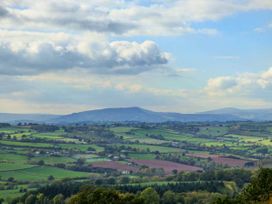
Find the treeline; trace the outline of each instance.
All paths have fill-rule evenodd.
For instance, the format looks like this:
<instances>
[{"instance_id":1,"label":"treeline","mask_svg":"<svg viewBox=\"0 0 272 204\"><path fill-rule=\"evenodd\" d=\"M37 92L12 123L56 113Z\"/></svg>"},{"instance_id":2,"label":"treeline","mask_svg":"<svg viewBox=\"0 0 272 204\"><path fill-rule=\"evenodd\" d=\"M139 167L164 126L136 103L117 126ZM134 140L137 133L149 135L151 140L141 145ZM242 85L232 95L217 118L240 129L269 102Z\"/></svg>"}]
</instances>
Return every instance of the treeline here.
<instances>
[{"instance_id":1,"label":"treeline","mask_svg":"<svg viewBox=\"0 0 272 204\"><path fill-rule=\"evenodd\" d=\"M258 170L252 178L249 184L244 187L239 194L233 197L216 198L218 199L213 203L216 204L257 204L272 203L272 169L265 168L261 168L263 169Z\"/></svg>"},{"instance_id":2,"label":"treeline","mask_svg":"<svg viewBox=\"0 0 272 204\"><path fill-rule=\"evenodd\" d=\"M178 193L185 192L199 191L216 192L220 192L225 186L223 181L199 181L195 182L189 182L179 183L181 182L173 183L169 183L161 185L157 184L154 184L150 186L157 191L159 195L163 195L166 191L170 191ZM138 185L129 185L117 186L116 188L124 192L136 193L145 189L145 186L144 186L140 184Z\"/></svg>"},{"instance_id":3,"label":"treeline","mask_svg":"<svg viewBox=\"0 0 272 204\"><path fill-rule=\"evenodd\" d=\"M185 186L173 185L167 185L163 187L155 186L142 189L136 189L139 187L135 187L132 191L132 186L126 186L121 189L117 187L106 187L82 186L78 183L62 182L56 183L50 186L43 187L37 191L27 193L20 198L13 200L11 204L23 203L28 204L65 204L63 203L72 204L179 204L210 204L245 204L252 203L250 204L271 203L272 185L272 169L259 169L254 175L248 184L237 194L232 197L225 196L221 193L210 193L206 191L212 186L214 186L214 191L218 190L223 182L210 182L196 183L199 185L208 189L187 189L193 192L183 193Z\"/></svg>"},{"instance_id":4,"label":"treeline","mask_svg":"<svg viewBox=\"0 0 272 204\"><path fill-rule=\"evenodd\" d=\"M12 126L8 123L0 123L0 128L5 128L10 127Z\"/></svg>"},{"instance_id":5,"label":"treeline","mask_svg":"<svg viewBox=\"0 0 272 204\"><path fill-rule=\"evenodd\" d=\"M238 185L236 186L241 187L246 183L250 182L250 181L252 174L252 172L247 170L241 169L231 169L227 170L212 170L204 172L182 172L177 175L176 178L177 181L233 181Z\"/></svg>"},{"instance_id":6,"label":"treeline","mask_svg":"<svg viewBox=\"0 0 272 204\"><path fill-rule=\"evenodd\" d=\"M196 200L207 200L210 196L214 197L224 199L222 194L226 193L227 190L225 185L225 181L231 181L235 186L242 187L244 184L249 183L252 175L250 171L238 169L233 169L231 170L220 170L204 172L183 172L167 177L168 183L157 183L143 184L144 180L139 180L137 185L134 180L127 177L122 177L122 179L118 180L112 177L102 179L101 178L83 183L68 181L61 181L42 187L36 191L28 192L20 198L16 199L12 202L13 204L22 202L23 203L37 204L41 203L45 204L53 202L55 204L57 200L67 200L80 192L83 196L84 189L88 189L88 192L97 190L108 193L112 193L120 195L122 198L128 196L138 201L139 193L145 191L148 185L160 196L160 202L162 202L162 198L169 194L177 200L182 203L180 200L195 200L191 203L196 203ZM232 191L231 194L235 194L237 192ZM186 204L190 203L191 201L186 201ZM190 193L192 192L202 192L200 193ZM135 201L129 200L133 203ZM42 198L43 202L40 202ZM218 202L222 200L218 199Z\"/></svg>"},{"instance_id":7,"label":"treeline","mask_svg":"<svg viewBox=\"0 0 272 204\"><path fill-rule=\"evenodd\" d=\"M68 197L61 193L54 195L49 196L41 192L37 193L29 193L22 197L23 198L13 200L11 204L25 203L26 204L184 204L209 203L216 200L223 195L215 193L201 192L197 193L195 192L186 194L174 192L170 190L165 191L161 196L153 187L148 187L136 193L123 192L114 188L105 187L83 186L79 192Z\"/></svg>"}]
</instances>

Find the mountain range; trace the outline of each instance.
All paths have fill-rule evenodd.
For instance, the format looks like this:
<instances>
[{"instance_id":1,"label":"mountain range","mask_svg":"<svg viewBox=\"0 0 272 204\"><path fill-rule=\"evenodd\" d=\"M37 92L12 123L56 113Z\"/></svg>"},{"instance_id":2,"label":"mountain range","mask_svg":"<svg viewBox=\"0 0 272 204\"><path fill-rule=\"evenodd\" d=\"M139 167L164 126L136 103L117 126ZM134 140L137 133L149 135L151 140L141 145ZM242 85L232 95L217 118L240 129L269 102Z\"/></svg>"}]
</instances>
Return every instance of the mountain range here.
<instances>
[{"instance_id":1,"label":"mountain range","mask_svg":"<svg viewBox=\"0 0 272 204\"><path fill-rule=\"evenodd\" d=\"M191 114L186 114L171 112L158 112L152 111L137 107L129 107L125 108L109 108L86 111L64 115L36 114L18 114L0 113L0 122L7 122L11 123L26 122L45 123L60 124L81 123L96 122L152 122L156 123L169 121L188 122L195 122L216 121L220 122L233 121L248 121L246 120L255 121L272 121L272 109L248 109L226 108Z\"/></svg>"}]
</instances>

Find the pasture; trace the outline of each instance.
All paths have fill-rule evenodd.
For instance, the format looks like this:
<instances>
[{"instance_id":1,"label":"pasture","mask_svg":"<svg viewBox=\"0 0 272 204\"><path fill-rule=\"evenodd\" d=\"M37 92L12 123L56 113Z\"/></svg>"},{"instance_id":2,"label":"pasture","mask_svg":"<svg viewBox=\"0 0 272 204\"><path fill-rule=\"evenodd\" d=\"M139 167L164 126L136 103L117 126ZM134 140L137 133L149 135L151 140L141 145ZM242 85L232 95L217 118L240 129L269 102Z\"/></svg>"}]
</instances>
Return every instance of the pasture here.
<instances>
[{"instance_id":1,"label":"pasture","mask_svg":"<svg viewBox=\"0 0 272 204\"><path fill-rule=\"evenodd\" d=\"M174 169L178 172L196 172L211 169L219 170L223 169L244 168L252 169L258 165L271 166L270 155L272 151L272 129L262 124L263 132L260 131L259 124L250 124L251 129L245 131L244 122L238 125L234 123L221 124L193 123L177 123L166 124L97 124L68 126L64 127L42 125L38 126L25 125L0 128L0 183L6 184L12 188L7 190L5 184L0 191L0 198L15 197L22 194L18 189L24 181L30 186L36 184L42 185L65 179L76 180L88 180L92 182L99 177L107 179L111 176L118 179L124 175L144 185L151 178L160 177L158 182L165 183L167 176L174 176ZM244 166L249 162L252 167Z\"/></svg>"},{"instance_id":2,"label":"pasture","mask_svg":"<svg viewBox=\"0 0 272 204\"><path fill-rule=\"evenodd\" d=\"M30 167L30 168L14 170L10 171L0 172L0 176L2 180L7 180L11 177L19 181L48 181L49 177L52 176L54 177L54 180L58 180L66 178L78 178L85 177L87 178L89 174L87 173L71 171L53 167L43 166L40 166L36 167Z\"/></svg>"}]
</instances>

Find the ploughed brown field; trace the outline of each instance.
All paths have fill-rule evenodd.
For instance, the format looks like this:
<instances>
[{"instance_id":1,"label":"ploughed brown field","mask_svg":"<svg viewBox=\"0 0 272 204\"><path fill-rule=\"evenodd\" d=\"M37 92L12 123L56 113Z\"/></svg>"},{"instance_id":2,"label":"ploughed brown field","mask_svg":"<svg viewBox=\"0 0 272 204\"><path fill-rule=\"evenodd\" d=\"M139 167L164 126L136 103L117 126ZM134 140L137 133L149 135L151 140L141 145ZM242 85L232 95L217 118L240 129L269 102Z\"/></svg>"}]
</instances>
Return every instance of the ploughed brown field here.
<instances>
[{"instance_id":1,"label":"ploughed brown field","mask_svg":"<svg viewBox=\"0 0 272 204\"><path fill-rule=\"evenodd\" d=\"M173 170L177 170L178 172L183 171L193 172L196 171L202 171L203 169L199 167L188 165L173 162L161 160L131 160L135 163L139 165L144 165L149 167L150 168L160 168L164 169L165 173L169 174L172 173Z\"/></svg>"},{"instance_id":2,"label":"ploughed brown field","mask_svg":"<svg viewBox=\"0 0 272 204\"><path fill-rule=\"evenodd\" d=\"M230 166L231 167L244 167L244 165L249 161L245 160L236 158L232 158L219 155L200 154L187 154L187 156L199 158L209 158L214 162L217 164Z\"/></svg>"},{"instance_id":3,"label":"ploughed brown field","mask_svg":"<svg viewBox=\"0 0 272 204\"><path fill-rule=\"evenodd\" d=\"M122 163L115 161L104 161L102 162L96 162L92 164L92 167L101 168L109 169L113 169L118 171L122 171L137 172L138 170L138 168L134 166L130 166L127 164Z\"/></svg>"}]
</instances>

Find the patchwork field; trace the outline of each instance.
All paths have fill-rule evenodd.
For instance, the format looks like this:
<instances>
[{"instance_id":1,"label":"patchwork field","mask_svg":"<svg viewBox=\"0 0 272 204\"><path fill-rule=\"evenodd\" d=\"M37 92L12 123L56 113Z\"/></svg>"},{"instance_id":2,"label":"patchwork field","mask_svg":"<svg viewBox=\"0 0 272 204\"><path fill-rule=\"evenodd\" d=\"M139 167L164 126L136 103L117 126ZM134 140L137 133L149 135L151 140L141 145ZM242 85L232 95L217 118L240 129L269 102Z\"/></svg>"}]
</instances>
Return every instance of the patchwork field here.
<instances>
[{"instance_id":1,"label":"patchwork field","mask_svg":"<svg viewBox=\"0 0 272 204\"><path fill-rule=\"evenodd\" d=\"M199 167L187 165L177 163L168 161L158 160L131 160L135 163L139 165L143 165L147 166L151 168L155 168L156 169L161 168L168 174L170 174L174 171L172 170L177 170L178 172L183 171L193 172L196 171L202 171L203 169Z\"/></svg>"},{"instance_id":2,"label":"patchwork field","mask_svg":"<svg viewBox=\"0 0 272 204\"><path fill-rule=\"evenodd\" d=\"M113 161L106 161L104 162L98 162L92 163L92 167L97 168L113 169L119 171L138 172L138 168L134 166L131 166L126 163L124 163Z\"/></svg>"},{"instance_id":3,"label":"patchwork field","mask_svg":"<svg viewBox=\"0 0 272 204\"><path fill-rule=\"evenodd\" d=\"M11 199L23 193L18 191L23 184L28 183L24 188L28 191L33 185L41 186L65 179L94 182L98 179L106 180L113 177L119 182L127 182L131 179L138 183L148 182L150 178L156 178L163 183L168 176L175 176L183 172L204 172L211 169L220 170L241 168L250 170L256 168L260 165L266 166L272 166L270 156L272 152L272 124L254 124L250 124L250 131L244 131L249 128L247 123L200 123L175 123L153 124L139 124L103 124L56 126L50 125L37 125L33 124L8 126L0 129L0 196ZM128 179L123 179L125 175Z\"/></svg>"},{"instance_id":4,"label":"patchwork field","mask_svg":"<svg viewBox=\"0 0 272 204\"><path fill-rule=\"evenodd\" d=\"M202 154L187 154L187 156L198 158L202 158L209 159L217 164L224 165L231 167L245 167L245 164L249 161L247 160L240 159L238 158L234 158L223 156L218 155Z\"/></svg>"},{"instance_id":5,"label":"patchwork field","mask_svg":"<svg viewBox=\"0 0 272 204\"><path fill-rule=\"evenodd\" d=\"M27 157L23 155L12 154L6 153L0 153L0 172L6 171L10 171L18 169L23 169L33 167L33 165L27 163Z\"/></svg>"},{"instance_id":6,"label":"patchwork field","mask_svg":"<svg viewBox=\"0 0 272 204\"><path fill-rule=\"evenodd\" d=\"M53 178L57 180L67 178L73 178L88 177L88 173L79 172L71 171L53 167L40 166L38 167L32 167L24 169L21 169L9 171L4 171L0 172L0 176L2 180L7 180L11 177L19 181L47 181L51 175Z\"/></svg>"}]
</instances>

